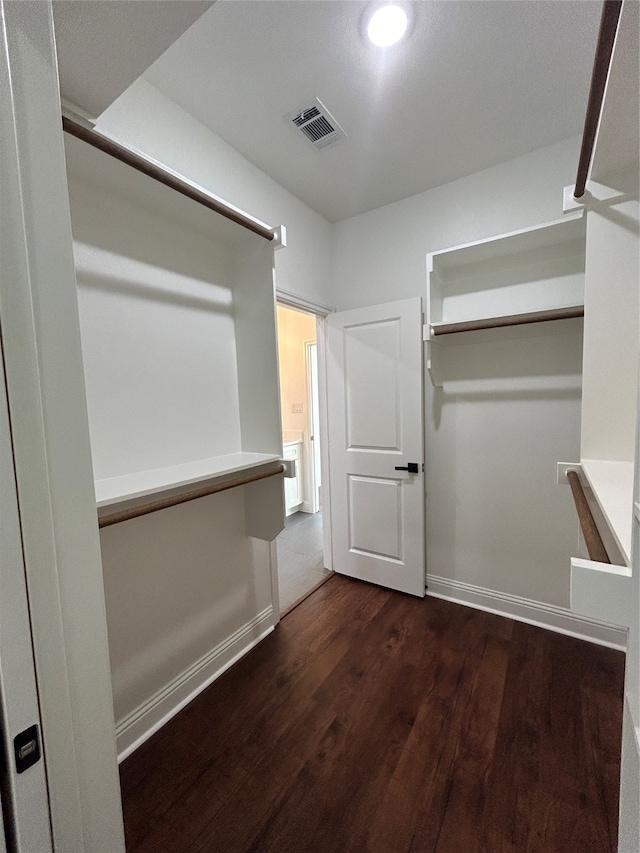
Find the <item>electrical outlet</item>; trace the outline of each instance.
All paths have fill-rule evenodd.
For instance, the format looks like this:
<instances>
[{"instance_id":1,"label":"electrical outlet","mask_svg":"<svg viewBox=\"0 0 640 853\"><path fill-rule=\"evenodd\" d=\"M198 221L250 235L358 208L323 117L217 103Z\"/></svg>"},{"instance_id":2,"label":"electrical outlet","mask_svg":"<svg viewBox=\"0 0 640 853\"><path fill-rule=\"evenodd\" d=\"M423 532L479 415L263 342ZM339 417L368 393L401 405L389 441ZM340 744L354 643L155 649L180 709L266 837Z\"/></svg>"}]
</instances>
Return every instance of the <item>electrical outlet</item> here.
<instances>
[{"instance_id":1,"label":"electrical outlet","mask_svg":"<svg viewBox=\"0 0 640 853\"><path fill-rule=\"evenodd\" d=\"M300 401L299 403L292 403L291 406L291 412L294 413L303 413L303 405Z\"/></svg>"}]
</instances>

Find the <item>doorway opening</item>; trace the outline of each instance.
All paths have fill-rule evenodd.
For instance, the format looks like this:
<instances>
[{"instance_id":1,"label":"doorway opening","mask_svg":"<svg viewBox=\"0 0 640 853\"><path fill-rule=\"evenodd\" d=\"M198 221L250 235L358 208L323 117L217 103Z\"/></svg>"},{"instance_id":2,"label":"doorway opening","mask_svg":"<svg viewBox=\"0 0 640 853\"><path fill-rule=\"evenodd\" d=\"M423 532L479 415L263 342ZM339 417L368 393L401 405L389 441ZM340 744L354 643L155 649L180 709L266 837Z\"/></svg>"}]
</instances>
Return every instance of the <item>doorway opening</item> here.
<instances>
[{"instance_id":1,"label":"doorway opening","mask_svg":"<svg viewBox=\"0 0 640 853\"><path fill-rule=\"evenodd\" d=\"M323 543L323 492L321 455L318 374L317 315L286 305L277 304L277 319L283 458L295 462L295 476L285 478L285 528L276 540L280 613L286 612L321 583L330 572L326 565Z\"/></svg>"}]
</instances>

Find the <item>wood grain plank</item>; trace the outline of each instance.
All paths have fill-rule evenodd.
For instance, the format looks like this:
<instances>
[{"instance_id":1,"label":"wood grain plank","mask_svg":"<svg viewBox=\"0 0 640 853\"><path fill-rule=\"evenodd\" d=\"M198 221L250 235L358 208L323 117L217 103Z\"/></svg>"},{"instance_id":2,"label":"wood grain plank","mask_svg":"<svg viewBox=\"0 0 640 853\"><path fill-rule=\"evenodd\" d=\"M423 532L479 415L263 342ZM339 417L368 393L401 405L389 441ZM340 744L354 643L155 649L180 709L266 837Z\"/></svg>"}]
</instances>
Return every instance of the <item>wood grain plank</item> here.
<instances>
[{"instance_id":1,"label":"wood grain plank","mask_svg":"<svg viewBox=\"0 0 640 853\"><path fill-rule=\"evenodd\" d=\"M128 852L133 853L248 853L552 853L613 853L616 847L624 656L620 653L441 600L411 598L336 575L284 619L275 631L122 764L121 774Z\"/></svg>"}]
</instances>

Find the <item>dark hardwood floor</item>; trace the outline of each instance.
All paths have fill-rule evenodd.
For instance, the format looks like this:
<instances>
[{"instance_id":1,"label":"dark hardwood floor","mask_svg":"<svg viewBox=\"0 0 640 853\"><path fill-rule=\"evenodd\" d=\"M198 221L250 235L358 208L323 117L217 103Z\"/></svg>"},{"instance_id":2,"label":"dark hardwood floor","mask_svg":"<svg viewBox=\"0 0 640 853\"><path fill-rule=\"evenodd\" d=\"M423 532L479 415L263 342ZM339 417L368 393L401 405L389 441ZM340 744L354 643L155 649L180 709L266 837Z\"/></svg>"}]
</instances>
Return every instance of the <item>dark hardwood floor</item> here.
<instances>
[{"instance_id":1,"label":"dark hardwood floor","mask_svg":"<svg viewBox=\"0 0 640 853\"><path fill-rule=\"evenodd\" d=\"M336 576L284 618L278 629L125 761L121 773L128 853L260 853L339 853L613 853L616 848L618 788L624 658L621 653L429 597L422 601Z\"/></svg>"}]
</instances>

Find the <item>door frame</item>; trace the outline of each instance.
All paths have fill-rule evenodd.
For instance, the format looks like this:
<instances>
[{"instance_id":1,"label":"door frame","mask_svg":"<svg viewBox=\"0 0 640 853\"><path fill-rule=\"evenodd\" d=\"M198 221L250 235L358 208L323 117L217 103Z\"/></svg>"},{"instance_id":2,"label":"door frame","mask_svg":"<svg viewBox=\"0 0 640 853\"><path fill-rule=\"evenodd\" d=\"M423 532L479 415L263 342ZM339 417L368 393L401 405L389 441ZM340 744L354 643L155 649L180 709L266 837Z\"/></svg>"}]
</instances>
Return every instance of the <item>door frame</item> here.
<instances>
[{"instance_id":1,"label":"door frame","mask_svg":"<svg viewBox=\"0 0 640 853\"><path fill-rule=\"evenodd\" d=\"M307 411L307 426L309 439L305 447L307 462L306 470L308 474L305 485L305 503L311 513L319 512L319 504L317 490L316 445L318 449L318 455L321 460L319 414L318 369L317 365L318 359L317 334L316 339L303 341L305 357L305 387ZM314 385L312 371L313 365L312 348L315 348L316 380ZM318 421L318 430L314 429L314 420Z\"/></svg>"},{"instance_id":2,"label":"door frame","mask_svg":"<svg viewBox=\"0 0 640 853\"><path fill-rule=\"evenodd\" d=\"M5 252L0 288L4 363L29 610L50 801L51 830L55 850L124 853L125 847L118 773L102 575L80 339L77 300L51 1L34 4L0 2L0 83L0 125L8 144L0 151L3 206L0 224Z\"/></svg>"},{"instance_id":3,"label":"door frame","mask_svg":"<svg viewBox=\"0 0 640 853\"><path fill-rule=\"evenodd\" d=\"M5 763L0 789L0 851L6 851L5 826L12 849L20 851L52 851L50 793L47 784L38 689L36 677L19 506L13 451L13 439L6 385L2 341L2 319L0 315L0 538L2 545L3 564L0 579L0 735L0 749L4 749ZM13 737L32 727L36 727L40 751L40 758L24 771L18 771L13 744Z\"/></svg>"},{"instance_id":4,"label":"door frame","mask_svg":"<svg viewBox=\"0 0 640 853\"><path fill-rule=\"evenodd\" d=\"M276 287L276 303L316 316L316 334L318 377L318 417L320 429L320 444L321 478L323 486L323 516L322 520L324 563L326 569L333 570L333 559L331 529L331 511L329 489L329 455L326 366L326 319L336 308L321 304ZM277 561L272 557L272 586L274 585L273 572L276 574L275 585L277 589ZM280 389L278 384L278 394Z\"/></svg>"}]
</instances>

